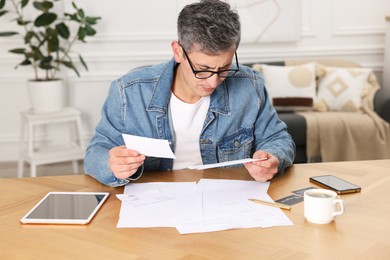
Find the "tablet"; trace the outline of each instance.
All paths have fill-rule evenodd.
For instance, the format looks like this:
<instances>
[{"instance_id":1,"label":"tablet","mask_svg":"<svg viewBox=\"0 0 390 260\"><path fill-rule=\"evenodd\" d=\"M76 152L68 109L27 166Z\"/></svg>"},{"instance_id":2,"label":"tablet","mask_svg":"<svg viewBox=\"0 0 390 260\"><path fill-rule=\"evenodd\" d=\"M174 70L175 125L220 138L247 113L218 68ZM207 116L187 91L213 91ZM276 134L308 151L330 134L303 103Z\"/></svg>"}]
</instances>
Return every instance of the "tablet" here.
<instances>
[{"instance_id":1,"label":"tablet","mask_svg":"<svg viewBox=\"0 0 390 260\"><path fill-rule=\"evenodd\" d=\"M88 224L91 220L108 197L109 193L105 192L49 192L46 196L29 211L20 221L22 224Z\"/></svg>"}]
</instances>

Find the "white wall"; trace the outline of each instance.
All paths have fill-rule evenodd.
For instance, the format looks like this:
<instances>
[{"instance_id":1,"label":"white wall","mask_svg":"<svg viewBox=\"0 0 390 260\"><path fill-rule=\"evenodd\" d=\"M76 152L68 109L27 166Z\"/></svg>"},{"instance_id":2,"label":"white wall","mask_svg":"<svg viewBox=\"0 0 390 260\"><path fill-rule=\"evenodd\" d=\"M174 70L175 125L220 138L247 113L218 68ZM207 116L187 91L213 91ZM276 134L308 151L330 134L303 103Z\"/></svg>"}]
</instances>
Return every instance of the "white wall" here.
<instances>
[{"instance_id":1,"label":"white wall","mask_svg":"<svg viewBox=\"0 0 390 260\"><path fill-rule=\"evenodd\" d=\"M89 66L90 72L83 72L80 79L69 72L69 92L68 103L81 110L83 114L83 135L87 143L100 116L100 109L107 93L110 82L135 67L162 62L171 58L170 42L176 38L176 20L179 9L189 0L169 0L161 1L153 0L133 1L121 0L109 1L97 0L93 1L79 0L77 2L88 14L102 17L98 29L98 35L86 44L77 46L82 53ZM386 16L390 14L390 0L301 0L301 23L300 40L289 42L265 42L257 43L245 42L241 44L238 53L240 63L263 61L277 61L289 58L332 58L337 57L355 61L366 67L372 67L381 80L384 61ZM14 70L14 66L20 61L19 57L6 52L20 43L18 39L0 38L0 152L0 161L16 161L18 157L19 124L19 112L30 109L25 81L33 73L25 68ZM9 30L10 24L3 17L0 21L0 30ZM47 137L41 134L39 138L54 142L55 137ZM66 0L63 9L70 9L70 2Z\"/></svg>"}]
</instances>

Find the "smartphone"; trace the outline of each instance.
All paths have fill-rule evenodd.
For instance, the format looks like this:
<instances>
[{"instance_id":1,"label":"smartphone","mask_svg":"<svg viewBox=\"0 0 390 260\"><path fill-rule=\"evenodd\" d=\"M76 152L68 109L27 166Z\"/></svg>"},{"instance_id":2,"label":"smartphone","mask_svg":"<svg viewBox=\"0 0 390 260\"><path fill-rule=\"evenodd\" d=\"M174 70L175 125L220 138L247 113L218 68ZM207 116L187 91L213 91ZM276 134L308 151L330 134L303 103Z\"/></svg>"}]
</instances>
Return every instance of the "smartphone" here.
<instances>
[{"instance_id":1,"label":"smartphone","mask_svg":"<svg viewBox=\"0 0 390 260\"><path fill-rule=\"evenodd\" d=\"M309 179L310 181L319 185L323 187L331 189L335 191L339 194L343 194L359 192L361 191L361 187L358 186L347 181L332 175L321 175L323 176L318 176L310 177Z\"/></svg>"}]
</instances>

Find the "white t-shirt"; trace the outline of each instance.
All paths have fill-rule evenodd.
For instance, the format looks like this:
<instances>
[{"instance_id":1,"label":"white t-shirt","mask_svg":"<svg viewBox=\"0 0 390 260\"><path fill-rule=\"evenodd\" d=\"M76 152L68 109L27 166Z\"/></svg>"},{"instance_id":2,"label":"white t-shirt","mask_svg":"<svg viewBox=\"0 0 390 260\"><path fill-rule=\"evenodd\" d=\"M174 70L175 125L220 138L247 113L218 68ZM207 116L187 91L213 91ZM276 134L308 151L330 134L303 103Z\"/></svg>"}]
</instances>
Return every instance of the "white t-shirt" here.
<instances>
[{"instance_id":1,"label":"white t-shirt","mask_svg":"<svg viewBox=\"0 0 390 260\"><path fill-rule=\"evenodd\" d=\"M176 158L173 163L173 170L184 169L189 166L193 165L202 164L202 160L200 150L200 144L199 142L200 136L209 106L210 102L210 97L202 97L200 100L193 104L189 104L184 102L179 99L172 93L169 105L172 118L175 137L175 154Z\"/></svg>"}]
</instances>

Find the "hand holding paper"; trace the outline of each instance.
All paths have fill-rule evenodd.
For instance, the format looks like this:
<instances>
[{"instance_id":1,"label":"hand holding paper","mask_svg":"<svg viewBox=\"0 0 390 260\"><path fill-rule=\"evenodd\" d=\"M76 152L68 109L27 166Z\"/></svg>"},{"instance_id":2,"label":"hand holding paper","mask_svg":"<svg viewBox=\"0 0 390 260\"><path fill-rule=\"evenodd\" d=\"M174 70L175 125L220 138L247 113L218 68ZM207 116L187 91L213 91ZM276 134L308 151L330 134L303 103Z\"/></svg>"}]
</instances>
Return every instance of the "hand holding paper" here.
<instances>
[{"instance_id":1,"label":"hand holding paper","mask_svg":"<svg viewBox=\"0 0 390 260\"><path fill-rule=\"evenodd\" d=\"M127 148L137 151L142 154L153 157L165 158L169 158L174 159L176 158L169 146L168 140L155 139L125 134L122 134L125 143Z\"/></svg>"}]
</instances>

